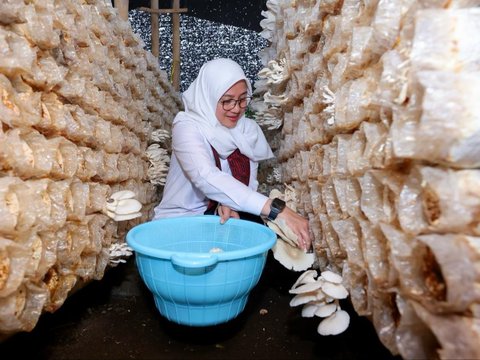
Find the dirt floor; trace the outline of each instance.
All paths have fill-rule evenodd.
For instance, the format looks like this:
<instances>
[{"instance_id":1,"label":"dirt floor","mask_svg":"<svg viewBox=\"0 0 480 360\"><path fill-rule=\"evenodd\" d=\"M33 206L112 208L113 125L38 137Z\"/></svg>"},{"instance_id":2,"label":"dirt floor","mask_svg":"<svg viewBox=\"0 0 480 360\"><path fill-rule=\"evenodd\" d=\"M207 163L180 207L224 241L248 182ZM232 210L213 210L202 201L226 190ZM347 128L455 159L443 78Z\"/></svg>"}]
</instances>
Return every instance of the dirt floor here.
<instances>
[{"instance_id":1,"label":"dirt floor","mask_svg":"<svg viewBox=\"0 0 480 360\"><path fill-rule=\"evenodd\" d=\"M269 255L266 266L259 283L250 294L245 310L236 318L224 324L210 327L186 327L168 321L157 312L152 296L139 277L133 257L126 263L110 270L102 281L92 283L71 296L55 314L43 314L35 329L29 333L19 333L0 344L1 360L25 357L32 359L335 359L401 359L393 356L380 342L370 321L365 318L356 316L348 301L343 301L342 306L351 316L351 323L346 332L336 336L321 337L316 331L320 319L300 317L301 308L289 308L289 301L293 296L287 292L299 274L285 269Z\"/></svg>"}]
</instances>

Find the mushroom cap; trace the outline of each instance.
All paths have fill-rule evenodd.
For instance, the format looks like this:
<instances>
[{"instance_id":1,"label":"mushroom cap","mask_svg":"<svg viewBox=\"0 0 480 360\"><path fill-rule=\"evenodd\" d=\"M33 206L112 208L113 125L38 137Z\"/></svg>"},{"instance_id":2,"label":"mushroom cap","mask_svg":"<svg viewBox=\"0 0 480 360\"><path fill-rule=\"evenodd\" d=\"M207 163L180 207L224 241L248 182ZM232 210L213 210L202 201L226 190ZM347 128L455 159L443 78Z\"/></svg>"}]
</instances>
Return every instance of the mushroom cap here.
<instances>
[{"instance_id":1,"label":"mushroom cap","mask_svg":"<svg viewBox=\"0 0 480 360\"><path fill-rule=\"evenodd\" d=\"M331 271L328 270L326 271L321 272L321 276L324 280L328 282L337 284L341 284L343 280L342 276Z\"/></svg>"},{"instance_id":2,"label":"mushroom cap","mask_svg":"<svg viewBox=\"0 0 480 360\"><path fill-rule=\"evenodd\" d=\"M327 295L335 299L343 299L348 297L348 292L345 287L341 284L335 284L328 282L324 282L324 283L322 287L322 291Z\"/></svg>"},{"instance_id":3,"label":"mushroom cap","mask_svg":"<svg viewBox=\"0 0 480 360\"><path fill-rule=\"evenodd\" d=\"M272 246L272 251L276 260L280 262L283 266L290 270L297 271L303 271L311 267L315 261L315 257L314 253L307 253L300 249L292 246L288 244L284 241L277 241L273 247Z\"/></svg>"},{"instance_id":4,"label":"mushroom cap","mask_svg":"<svg viewBox=\"0 0 480 360\"><path fill-rule=\"evenodd\" d=\"M129 190L122 190L117 192L116 192L111 195L110 198L116 200L120 200L133 198L135 197L135 193L133 191Z\"/></svg>"},{"instance_id":5,"label":"mushroom cap","mask_svg":"<svg viewBox=\"0 0 480 360\"><path fill-rule=\"evenodd\" d=\"M289 293L294 294L298 294L303 293L312 292L321 288L323 284L323 281L314 281L316 282L311 282L303 284L302 285L295 288L289 290Z\"/></svg>"},{"instance_id":6,"label":"mushroom cap","mask_svg":"<svg viewBox=\"0 0 480 360\"><path fill-rule=\"evenodd\" d=\"M111 218L115 221L119 222L120 221L124 221L134 219L138 217L140 217L143 215L139 212L135 213L127 214L114 214L113 218L112 216Z\"/></svg>"},{"instance_id":7,"label":"mushroom cap","mask_svg":"<svg viewBox=\"0 0 480 360\"><path fill-rule=\"evenodd\" d=\"M288 243L293 246L298 246L299 244L298 237L291 229L286 223L286 221L278 218L273 221L269 221L267 222L267 226L271 228L279 237Z\"/></svg>"},{"instance_id":8,"label":"mushroom cap","mask_svg":"<svg viewBox=\"0 0 480 360\"><path fill-rule=\"evenodd\" d=\"M106 209L119 215L124 215L133 213L140 212L142 205L138 200L134 199L122 199L112 206L112 204L106 204Z\"/></svg>"},{"instance_id":9,"label":"mushroom cap","mask_svg":"<svg viewBox=\"0 0 480 360\"><path fill-rule=\"evenodd\" d=\"M335 303L326 304L328 303L322 303L324 304L319 304L317 307L317 309L314 314L316 316L320 317L325 318L333 314L337 309L337 304Z\"/></svg>"},{"instance_id":10,"label":"mushroom cap","mask_svg":"<svg viewBox=\"0 0 480 360\"><path fill-rule=\"evenodd\" d=\"M334 313L328 317L321 321L317 329L318 333L325 336L328 335L335 335L339 334L343 332L347 329L350 322L350 316L345 310L339 310Z\"/></svg>"},{"instance_id":11,"label":"mushroom cap","mask_svg":"<svg viewBox=\"0 0 480 360\"><path fill-rule=\"evenodd\" d=\"M323 301L312 301L305 304L304 305L302 309L302 317L314 317L315 315L315 313L321 305L325 304L325 302Z\"/></svg>"},{"instance_id":12,"label":"mushroom cap","mask_svg":"<svg viewBox=\"0 0 480 360\"><path fill-rule=\"evenodd\" d=\"M318 300L315 292L311 293L307 293L299 294L293 297L289 303L290 307L293 307L306 304L307 303Z\"/></svg>"},{"instance_id":13,"label":"mushroom cap","mask_svg":"<svg viewBox=\"0 0 480 360\"><path fill-rule=\"evenodd\" d=\"M311 282L315 282L316 280L317 274L318 276L317 271L312 269L313 270L308 270L304 272L301 274L293 285L291 289L295 289L299 285Z\"/></svg>"},{"instance_id":14,"label":"mushroom cap","mask_svg":"<svg viewBox=\"0 0 480 360\"><path fill-rule=\"evenodd\" d=\"M278 223L272 221L268 221L267 224L267 226L275 232L282 240L286 242L290 245L293 246L297 246L296 239L297 241L297 238L291 239L284 233L282 228L280 227Z\"/></svg>"}]
</instances>

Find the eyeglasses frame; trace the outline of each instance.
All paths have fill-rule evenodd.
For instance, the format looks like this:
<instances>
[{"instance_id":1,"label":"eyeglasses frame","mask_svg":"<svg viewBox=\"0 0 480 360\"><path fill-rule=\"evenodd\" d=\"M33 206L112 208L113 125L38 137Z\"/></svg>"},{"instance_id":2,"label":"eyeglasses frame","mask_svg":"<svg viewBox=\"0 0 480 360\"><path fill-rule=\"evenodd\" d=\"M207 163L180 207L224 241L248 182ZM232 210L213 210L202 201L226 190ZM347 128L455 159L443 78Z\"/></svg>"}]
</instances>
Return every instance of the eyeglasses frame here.
<instances>
[{"instance_id":1,"label":"eyeglasses frame","mask_svg":"<svg viewBox=\"0 0 480 360\"><path fill-rule=\"evenodd\" d=\"M246 109L252 100L252 97L250 96L246 96L246 97L235 100L235 99L222 100L218 102L222 104L223 111L229 111L233 109L238 105L240 108L241 109ZM235 101L234 105L233 106L229 108L225 108L225 102L232 102L230 101ZM245 100L247 100L247 103L245 107L242 107L240 103Z\"/></svg>"}]
</instances>

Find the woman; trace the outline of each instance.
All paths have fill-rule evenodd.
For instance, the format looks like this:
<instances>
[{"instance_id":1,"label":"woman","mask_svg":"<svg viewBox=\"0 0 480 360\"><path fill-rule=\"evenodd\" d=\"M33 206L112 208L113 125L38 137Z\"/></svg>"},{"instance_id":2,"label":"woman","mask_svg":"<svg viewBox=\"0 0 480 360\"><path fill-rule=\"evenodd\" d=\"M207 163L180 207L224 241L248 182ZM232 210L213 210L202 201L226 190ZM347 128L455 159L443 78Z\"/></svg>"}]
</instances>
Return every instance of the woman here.
<instances>
[{"instance_id":1,"label":"woman","mask_svg":"<svg viewBox=\"0 0 480 360\"><path fill-rule=\"evenodd\" d=\"M258 186L257 176L258 162L274 157L261 129L256 122L244 116L245 110L251 98L252 90L251 85L240 66L230 59L217 59L205 63L201 68L197 77L183 94L184 111L178 113L173 122L172 137L172 156L161 203L155 209L155 219L169 217L219 213L222 224L231 217L240 218L243 213L265 216L271 220L281 217L298 237L301 248L305 250L310 248L311 242L307 220L289 208L279 199L272 200L256 191Z\"/></svg>"}]
</instances>

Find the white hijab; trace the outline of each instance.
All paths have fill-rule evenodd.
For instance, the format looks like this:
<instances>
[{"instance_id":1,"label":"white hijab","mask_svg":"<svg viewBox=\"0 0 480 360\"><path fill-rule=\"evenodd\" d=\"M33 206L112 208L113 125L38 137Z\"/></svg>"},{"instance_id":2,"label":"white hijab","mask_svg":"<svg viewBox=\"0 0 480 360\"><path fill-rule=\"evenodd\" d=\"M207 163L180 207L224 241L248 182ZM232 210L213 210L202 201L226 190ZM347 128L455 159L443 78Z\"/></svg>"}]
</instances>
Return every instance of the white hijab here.
<instances>
[{"instance_id":1,"label":"white hijab","mask_svg":"<svg viewBox=\"0 0 480 360\"><path fill-rule=\"evenodd\" d=\"M181 122L187 122L198 128L208 141L218 152L220 157L224 159L236 149L253 161L265 160L274 157L270 147L261 129L255 121L244 116L239 120L234 128L227 128L219 122L215 114L218 101L229 88L241 79L246 81L249 97L252 93L252 88L241 67L235 62L229 59L215 59L204 64L201 68L197 77L183 94L183 99L185 111L179 112L173 121L173 126Z\"/></svg>"}]
</instances>

